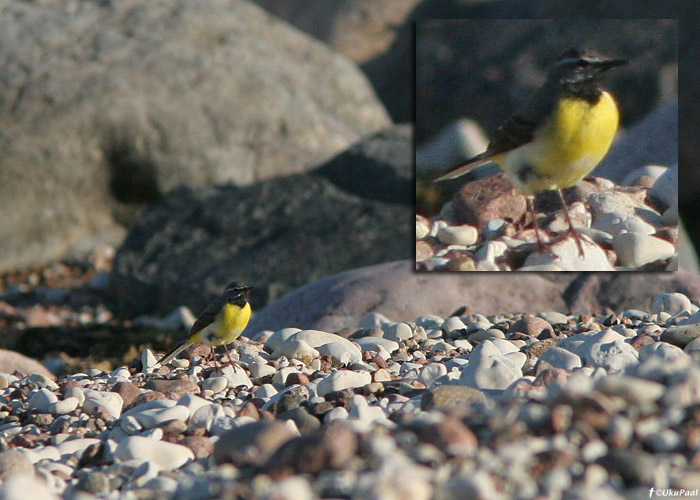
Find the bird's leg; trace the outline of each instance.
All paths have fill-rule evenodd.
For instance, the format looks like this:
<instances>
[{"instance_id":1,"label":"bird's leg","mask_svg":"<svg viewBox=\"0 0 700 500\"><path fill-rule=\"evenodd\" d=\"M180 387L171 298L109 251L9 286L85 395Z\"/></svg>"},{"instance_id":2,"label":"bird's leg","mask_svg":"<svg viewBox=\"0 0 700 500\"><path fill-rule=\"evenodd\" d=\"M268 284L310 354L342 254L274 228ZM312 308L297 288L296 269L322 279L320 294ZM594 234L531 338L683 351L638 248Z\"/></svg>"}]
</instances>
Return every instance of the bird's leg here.
<instances>
[{"instance_id":1,"label":"bird's leg","mask_svg":"<svg viewBox=\"0 0 700 500\"><path fill-rule=\"evenodd\" d=\"M537 222L537 218L534 205L534 196L526 196L527 206L531 213L533 217L533 223L538 244L540 249L546 248L544 245L540 235L538 226Z\"/></svg>"},{"instance_id":2,"label":"bird's leg","mask_svg":"<svg viewBox=\"0 0 700 500\"><path fill-rule=\"evenodd\" d=\"M237 366L233 361L227 346L228 345L224 344L223 345L225 349L231 366L235 373L236 369L237 371Z\"/></svg>"},{"instance_id":3,"label":"bird's leg","mask_svg":"<svg viewBox=\"0 0 700 500\"><path fill-rule=\"evenodd\" d=\"M556 189L563 208L565 215L567 221L569 226L569 231L574 237L576 241L578 248L580 257L583 258L584 254L583 245L581 240L581 236L574 228L570 216L568 212L568 208L562 193L561 189Z\"/></svg>"}]
</instances>

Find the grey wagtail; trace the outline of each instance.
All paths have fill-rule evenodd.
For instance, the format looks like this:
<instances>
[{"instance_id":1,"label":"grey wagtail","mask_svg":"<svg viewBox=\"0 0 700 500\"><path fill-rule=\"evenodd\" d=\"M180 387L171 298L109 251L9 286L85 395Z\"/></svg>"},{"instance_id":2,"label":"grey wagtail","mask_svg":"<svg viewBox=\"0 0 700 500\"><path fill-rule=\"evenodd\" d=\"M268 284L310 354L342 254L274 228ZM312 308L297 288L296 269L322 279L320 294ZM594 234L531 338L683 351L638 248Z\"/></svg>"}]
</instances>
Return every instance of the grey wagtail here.
<instances>
[{"instance_id":1,"label":"grey wagtail","mask_svg":"<svg viewBox=\"0 0 700 500\"><path fill-rule=\"evenodd\" d=\"M174 359L187 345L198 342L213 346L223 345L225 349L232 367L235 367L229 351L226 346L239 337L247 325L251 316L251 309L248 299L249 291L253 288L235 281L228 285L221 296L212 301L198 318L191 328L188 339L169 352L156 363L163 365Z\"/></svg>"},{"instance_id":2,"label":"grey wagtail","mask_svg":"<svg viewBox=\"0 0 700 500\"><path fill-rule=\"evenodd\" d=\"M562 203L571 234L575 237L580 256L584 254L580 235L575 231L561 190L575 185L593 170L608 152L618 128L619 112L614 97L601 87L602 76L610 69L628 62L624 60L604 58L592 52L572 48L563 53L549 72L545 82L526 103L496 130L486 151L441 174L436 181L456 178L488 162L497 163L517 189L527 196L528 206L534 218L535 231L539 245L543 247L537 225L533 199L535 194L548 190L556 190Z\"/></svg>"}]
</instances>

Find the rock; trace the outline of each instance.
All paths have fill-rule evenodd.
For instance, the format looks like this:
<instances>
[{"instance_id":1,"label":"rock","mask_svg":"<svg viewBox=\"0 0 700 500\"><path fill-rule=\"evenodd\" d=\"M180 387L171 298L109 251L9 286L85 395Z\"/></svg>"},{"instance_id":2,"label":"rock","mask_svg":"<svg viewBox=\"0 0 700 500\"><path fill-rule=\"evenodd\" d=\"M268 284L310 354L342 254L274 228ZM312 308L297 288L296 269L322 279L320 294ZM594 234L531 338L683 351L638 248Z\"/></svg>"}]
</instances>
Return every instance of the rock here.
<instances>
[{"instance_id":1,"label":"rock","mask_svg":"<svg viewBox=\"0 0 700 500\"><path fill-rule=\"evenodd\" d=\"M91 414L99 408L103 408L105 410L115 419L120 417L123 406L123 401L119 393L99 391L87 389L85 391L85 401L82 406L83 409L86 413Z\"/></svg>"},{"instance_id":2,"label":"rock","mask_svg":"<svg viewBox=\"0 0 700 500\"><path fill-rule=\"evenodd\" d=\"M636 349L622 340L614 340L616 341L606 343L594 342L587 345L582 351L582 357L587 365L595 366L604 368L609 372L615 372L623 370L627 367L638 363L638 353Z\"/></svg>"},{"instance_id":3,"label":"rock","mask_svg":"<svg viewBox=\"0 0 700 500\"><path fill-rule=\"evenodd\" d=\"M302 360L311 360L319 356L319 351L313 348L306 342L297 338L290 337L274 352L273 356L276 357L284 356L288 358Z\"/></svg>"},{"instance_id":4,"label":"rock","mask_svg":"<svg viewBox=\"0 0 700 500\"><path fill-rule=\"evenodd\" d=\"M52 392L47 389L38 389L29 399L29 407L38 411L41 413L49 413L50 405L58 401L57 396Z\"/></svg>"},{"instance_id":5,"label":"rock","mask_svg":"<svg viewBox=\"0 0 700 500\"><path fill-rule=\"evenodd\" d=\"M116 458L122 461L134 460L145 461L152 461L164 470L171 470L179 468L194 459L194 454L190 449L182 445L161 441L139 436L131 436L121 440L118 445L115 454Z\"/></svg>"},{"instance_id":6,"label":"rock","mask_svg":"<svg viewBox=\"0 0 700 500\"><path fill-rule=\"evenodd\" d=\"M325 177L343 190L363 198L393 203L410 204L414 196L415 184L413 180L412 133L412 126L404 123L381 131L362 140L312 172Z\"/></svg>"},{"instance_id":7,"label":"rock","mask_svg":"<svg viewBox=\"0 0 700 500\"><path fill-rule=\"evenodd\" d=\"M152 379L146 382L144 388L153 390L165 394L169 397L178 399L186 394L196 394L200 392L200 388L196 383L186 380L174 380Z\"/></svg>"},{"instance_id":8,"label":"rock","mask_svg":"<svg viewBox=\"0 0 700 500\"><path fill-rule=\"evenodd\" d=\"M251 320L248 329L251 333L263 330L278 330L292 324L307 328L334 331L347 327L367 328L375 325L359 323L367 313L375 312L377 302L382 304L381 311L395 321L415 321L417 316L427 312L448 316L458 308L468 304L474 309L485 314L493 314L508 310L547 310L551 309L601 311L607 307L616 310L647 308L655 296L661 293L682 292L689 296L700 296L700 276L682 271L675 273L654 273L654 280L649 280L645 273L616 273L606 274L584 273L556 273L552 275L487 273L480 276L481 285L478 290L460 276L447 273L415 273L413 261L397 261L345 272L302 287L286 295L256 314ZM426 278L433 289L441 293L425 293ZM515 292L506 296L501 292L504 288ZM304 309L297 306L301 303L305 304Z\"/></svg>"},{"instance_id":9,"label":"rock","mask_svg":"<svg viewBox=\"0 0 700 500\"><path fill-rule=\"evenodd\" d=\"M537 361L538 367L541 363L544 366L550 366L556 368L561 368L569 371L582 366L582 361L580 357L573 353L565 349L558 347L552 347L541 354ZM536 371L539 372L540 368L536 367Z\"/></svg>"},{"instance_id":10,"label":"rock","mask_svg":"<svg viewBox=\"0 0 700 500\"><path fill-rule=\"evenodd\" d=\"M326 376L320 380L317 386L317 392L319 396L324 396L329 393L339 391L344 389L361 387L372 382L370 373L366 372L357 372L349 370L338 370Z\"/></svg>"},{"instance_id":11,"label":"rock","mask_svg":"<svg viewBox=\"0 0 700 500\"><path fill-rule=\"evenodd\" d=\"M247 2L229 6L212 2L197 4L180 0L174 10L165 3L112 5L81 1L75 4L8 5L3 18L16 29L7 31L0 59L16 63L1 65L8 98L2 132L3 151L2 168L14 181L0 185L1 211L14 207L14 216L0 221L0 234L13 235L0 243L0 269L62 256L67 247L90 248L102 242L117 244L125 233L113 213L121 204L148 203L178 184L245 183L307 168L340 151L359 138L391 123L364 76L350 61ZM71 51L51 50L65 39L75 40ZM187 68L184 80L171 77ZM236 71L244 59L246 71ZM45 151L47 155L36 157L35 151ZM42 183L32 172L41 172ZM50 82L40 75L52 74Z\"/></svg>"},{"instance_id":12,"label":"rock","mask_svg":"<svg viewBox=\"0 0 700 500\"><path fill-rule=\"evenodd\" d=\"M478 389L466 386L452 385L443 385L427 389L423 394L421 400L421 410L427 411L432 409L436 409L444 412L461 411L469 411L474 403L483 403L486 399L484 393Z\"/></svg>"},{"instance_id":13,"label":"rock","mask_svg":"<svg viewBox=\"0 0 700 500\"><path fill-rule=\"evenodd\" d=\"M683 348L692 341L700 336L700 323L688 324L690 325L672 326L668 327L661 335L660 340L682 348Z\"/></svg>"},{"instance_id":14,"label":"rock","mask_svg":"<svg viewBox=\"0 0 700 500\"><path fill-rule=\"evenodd\" d=\"M76 490L83 491L96 495L109 493L110 489L110 478L106 473L99 471L90 471L82 476L76 486Z\"/></svg>"},{"instance_id":15,"label":"rock","mask_svg":"<svg viewBox=\"0 0 700 500\"><path fill-rule=\"evenodd\" d=\"M373 350L371 351L378 351L380 347L384 348L387 352L391 353L399 349L399 344L391 340L379 337L373 337L363 337L354 339L354 342L359 344L363 351Z\"/></svg>"},{"instance_id":16,"label":"rock","mask_svg":"<svg viewBox=\"0 0 700 500\"><path fill-rule=\"evenodd\" d=\"M4 349L0 349L0 372L5 373L13 373L17 371L24 374L40 374L50 379L54 379L56 377L43 365L35 360L14 351Z\"/></svg>"},{"instance_id":17,"label":"rock","mask_svg":"<svg viewBox=\"0 0 700 500\"><path fill-rule=\"evenodd\" d=\"M222 434L214 446L213 459L215 464L232 463L237 466L254 465L261 465L285 442L295 437L295 433L286 425L278 421L261 421L247 424Z\"/></svg>"},{"instance_id":18,"label":"rock","mask_svg":"<svg viewBox=\"0 0 700 500\"><path fill-rule=\"evenodd\" d=\"M214 445L211 438L207 436L187 436L179 443L188 448L192 451L196 459L207 458L213 453Z\"/></svg>"},{"instance_id":19,"label":"rock","mask_svg":"<svg viewBox=\"0 0 700 500\"><path fill-rule=\"evenodd\" d=\"M52 492L43 481L37 481L33 475L19 475L10 478L0 485L0 499L5 500L25 500L30 498L33 500L57 500L61 498Z\"/></svg>"},{"instance_id":20,"label":"rock","mask_svg":"<svg viewBox=\"0 0 700 500\"><path fill-rule=\"evenodd\" d=\"M289 440L276 450L266 463L263 469L272 474L282 474L286 472L291 472L311 474L317 474L327 469L341 469L349 464L356 452L358 445L358 440L355 434L345 425L339 423L326 425L319 432Z\"/></svg>"},{"instance_id":21,"label":"rock","mask_svg":"<svg viewBox=\"0 0 700 500\"><path fill-rule=\"evenodd\" d=\"M545 320L538 317L525 317L512 324L507 333L518 332L534 337L539 337L541 334L546 333L546 337L540 337L544 338L553 336L553 327Z\"/></svg>"},{"instance_id":22,"label":"rock","mask_svg":"<svg viewBox=\"0 0 700 500\"><path fill-rule=\"evenodd\" d=\"M251 296L254 310L284 293L311 280L358 265L367 265L408 256L409 250L403 243L412 232L408 206L365 199L344 192L323 178L310 175L294 175L267 180L245 188L226 186L215 188L179 187L141 214L115 258L112 280L115 293L125 310L132 314L151 312L166 313L175 304L184 304L198 312L217 296L229 278L213 270L229 267L235 260L237 278L256 285ZM265 234L276 234L276 238L264 238L251 253L248 242L260 239L263 225ZM183 245L176 242L190 240L193 234L202 235L195 245ZM193 263L183 269L179 263L184 260ZM287 322L283 327L296 324Z\"/></svg>"},{"instance_id":23,"label":"rock","mask_svg":"<svg viewBox=\"0 0 700 500\"><path fill-rule=\"evenodd\" d=\"M345 56L359 64L383 53L395 38L396 27L402 23L418 0L406 0L378 2L364 2L344 1L318 5L313 9L308 9L308 4L303 0L288 0L282 3L272 0L254 0L255 3L298 28L331 46Z\"/></svg>"},{"instance_id":24,"label":"rock","mask_svg":"<svg viewBox=\"0 0 700 500\"><path fill-rule=\"evenodd\" d=\"M661 294L655 297L652 305L650 313L655 314L663 311L671 315L677 314L681 312L692 312L692 306L689 298L685 295L681 293L670 293L668 294Z\"/></svg>"},{"instance_id":25,"label":"rock","mask_svg":"<svg viewBox=\"0 0 700 500\"><path fill-rule=\"evenodd\" d=\"M485 389L500 390L506 389L510 384L522 376L522 372L519 366L507 357L498 355L482 356L474 360L470 358L470 362L462 369L459 380L459 384L483 390Z\"/></svg>"},{"instance_id":26,"label":"rock","mask_svg":"<svg viewBox=\"0 0 700 500\"><path fill-rule=\"evenodd\" d=\"M31 475L34 473L34 469L30 460L19 449L11 449L0 452L0 479L6 481L11 477L17 475Z\"/></svg>"},{"instance_id":27,"label":"rock","mask_svg":"<svg viewBox=\"0 0 700 500\"><path fill-rule=\"evenodd\" d=\"M628 232L622 232L613 239L613 247L617 254L620 265L634 268L638 268L642 266L656 261L668 259L677 253L676 246L669 242L655 236L641 234Z\"/></svg>"},{"instance_id":28,"label":"rock","mask_svg":"<svg viewBox=\"0 0 700 500\"><path fill-rule=\"evenodd\" d=\"M361 356L356 347L343 342L330 342L319 346L318 347L318 353L322 356L330 356L334 366L341 366L339 365L349 366L362 361Z\"/></svg>"}]
</instances>

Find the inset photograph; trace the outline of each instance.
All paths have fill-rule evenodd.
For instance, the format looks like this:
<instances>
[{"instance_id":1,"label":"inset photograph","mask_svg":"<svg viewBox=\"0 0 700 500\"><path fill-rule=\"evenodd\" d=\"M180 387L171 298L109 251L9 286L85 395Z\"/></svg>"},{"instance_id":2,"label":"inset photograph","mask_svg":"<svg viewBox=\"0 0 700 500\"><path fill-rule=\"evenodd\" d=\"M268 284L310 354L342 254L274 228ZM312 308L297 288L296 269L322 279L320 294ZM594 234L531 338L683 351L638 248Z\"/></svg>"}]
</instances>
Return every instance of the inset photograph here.
<instances>
[{"instance_id":1,"label":"inset photograph","mask_svg":"<svg viewBox=\"0 0 700 500\"><path fill-rule=\"evenodd\" d=\"M423 271L673 271L678 269L678 165L677 20L482 20L425 20L416 24L416 270Z\"/></svg>"}]
</instances>

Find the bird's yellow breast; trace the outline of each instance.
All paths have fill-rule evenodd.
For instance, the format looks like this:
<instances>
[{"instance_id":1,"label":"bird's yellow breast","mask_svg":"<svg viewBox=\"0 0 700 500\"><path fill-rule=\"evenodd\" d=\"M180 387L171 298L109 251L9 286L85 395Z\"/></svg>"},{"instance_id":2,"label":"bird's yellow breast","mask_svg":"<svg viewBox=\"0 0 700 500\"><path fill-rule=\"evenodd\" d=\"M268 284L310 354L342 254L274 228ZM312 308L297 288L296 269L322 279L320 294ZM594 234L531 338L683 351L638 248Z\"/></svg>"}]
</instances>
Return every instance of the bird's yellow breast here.
<instances>
[{"instance_id":1,"label":"bird's yellow breast","mask_svg":"<svg viewBox=\"0 0 700 500\"><path fill-rule=\"evenodd\" d=\"M560 189L573 186L595 169L608 151L617 131L619 120L618 108L613 97L607 92L602 92L598 102L592 103L576 98L564 98L559 101L553 113L531 142L506 154L504 170L511 173L514 181L520 190L528 194L551 189ZM518 176L519 169L525 164L531 166L534 174L529 177Z\"/></svg>"},{"instance_id":2,"label":"bird's yellow breast","mask_svg":"<svg viewBox=\"0 0 700 500\"><path fill-rule=\"evenodd\" d=\"M249 322L251 315L251 309L250 305L247 301L243 307L231 304L224 305L221 310L216 316L214 321L196 334L192 336L191 340L195 342L201 342L206 344L215 346L225 344L229 344L239 337Z\"/></svg>"}]
</instances>

